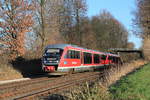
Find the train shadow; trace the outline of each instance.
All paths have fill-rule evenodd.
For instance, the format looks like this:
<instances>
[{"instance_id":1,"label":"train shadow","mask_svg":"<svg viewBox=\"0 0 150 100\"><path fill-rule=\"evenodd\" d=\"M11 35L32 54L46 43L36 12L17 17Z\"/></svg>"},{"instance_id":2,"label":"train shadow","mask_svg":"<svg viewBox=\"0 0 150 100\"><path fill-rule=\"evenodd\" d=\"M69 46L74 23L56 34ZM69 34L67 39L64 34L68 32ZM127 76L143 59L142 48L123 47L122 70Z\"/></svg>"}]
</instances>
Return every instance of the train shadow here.
<instances>
[{"instance_id":1,"label":"train shadow","mask_svg":"<svg viewBox=\"0 0 150 100\"><path fill-rule=\"evenodd\" d=\"M13 61L9 62L12 64L13 68L19 71L19 73L20 71L23 76L24 77L28 77L33 78L44 74L44 72L42 70L41 63L41 59L33 59L29 60L22 57L19 57L17 58Z\"/></svg>"}]
</instances>

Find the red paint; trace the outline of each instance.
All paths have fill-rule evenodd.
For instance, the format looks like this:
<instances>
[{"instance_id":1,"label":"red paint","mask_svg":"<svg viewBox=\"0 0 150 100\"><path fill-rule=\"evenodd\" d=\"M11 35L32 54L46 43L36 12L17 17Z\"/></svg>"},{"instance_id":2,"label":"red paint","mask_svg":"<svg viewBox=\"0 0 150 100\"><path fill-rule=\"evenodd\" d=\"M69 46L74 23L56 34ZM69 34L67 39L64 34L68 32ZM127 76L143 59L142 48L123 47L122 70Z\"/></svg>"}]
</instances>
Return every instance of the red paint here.
<instances>
[{"instance_id":1,"label":"red paint","mask_svg":"<svg viewBox=\"0 0 150 100\"><path fill-rule=\"evenodd\" d=\"M48 66L44 67L45 69L45 71L52 72L56 71L55 70L55 66Z\"/></svg>"}]
</instances>

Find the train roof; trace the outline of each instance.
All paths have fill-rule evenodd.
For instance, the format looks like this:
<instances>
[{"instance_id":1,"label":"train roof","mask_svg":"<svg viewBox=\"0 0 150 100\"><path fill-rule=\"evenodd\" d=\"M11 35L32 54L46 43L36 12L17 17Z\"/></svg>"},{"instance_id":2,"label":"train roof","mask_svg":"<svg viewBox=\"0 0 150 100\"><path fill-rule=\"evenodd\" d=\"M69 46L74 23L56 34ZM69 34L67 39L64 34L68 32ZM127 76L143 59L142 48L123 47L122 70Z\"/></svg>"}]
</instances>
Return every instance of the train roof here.
<instances>
[{"instance_id":1,"label":"train roof","mask_svg":"<svg viewBox=\"0 0 150 100\"><path fill-rule=\"evenodd\" d=\"M45 48L47 49L52 48L58 48L63 49L68 46L76 47L81 48L75 45L67 44L52 44L54 45L49 45Z\"/></svg>"},{"instance_id":2,"label":"train roof","mask_svg":"<svg viewBox=\"0 0 150 100\"><path fill-rule=\"evenodd\" d=\"M76 45L66 44L51 44L53 45L48 45L45 49L53 48L57 48L64 49L66 47L70 46L76 48L85 49L83 50L88 50L92 51L99 52L103 53L107 55L107 54L117 56L119 55L115 54L104 52L99 51L85 48L80 47Z\"/></svg>"},{"instance_id":3,"label":"train roof","mask_svg":"<svg viewBox=\"0 0 150 100\"><path fill-rule=\"evenodd\" d=\"M54 45L49 45L45 48L47 49L52 48L57 48L64 49L66 47L70 46L76 48L85 49L86 50L90 50L92 49L83 48L76 45L68 44L52 44ZM95 51L97 50L93 50L91 51ZM101 51L96 51L99 52Z\"/></svg>"},{"instance_id":4,"label":"train roof","mask_svg":"<svg viewBox=\"0 0 150 100\"><path fill-rule=\"evenodd\" d=\"M89 49L80 47L76 45L66 44L52 44L54 45L49 45L45 48L47 49L52 48L57 48L64 49L66 47L70 46L76 48L84 49L85 50L89 50L97 52L101 52L100 51ZM103 51L102 53L104 53Z\"/></svg>"}]
</instances>

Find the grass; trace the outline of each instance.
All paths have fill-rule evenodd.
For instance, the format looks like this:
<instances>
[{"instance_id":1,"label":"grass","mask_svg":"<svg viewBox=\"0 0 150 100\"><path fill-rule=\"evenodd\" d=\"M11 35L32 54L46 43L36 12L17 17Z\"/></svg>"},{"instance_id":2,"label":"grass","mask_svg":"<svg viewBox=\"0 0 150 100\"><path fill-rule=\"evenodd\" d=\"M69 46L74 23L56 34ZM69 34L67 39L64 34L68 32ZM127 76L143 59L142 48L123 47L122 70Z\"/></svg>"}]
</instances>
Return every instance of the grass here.
<instances>
[{"instance_id":1,"label":"grass","mask_svg":"<svg viewBox=\"0 0 150 100\"><path fill-rule=\"evenodd\" d=\"M145 66L139 70L138 70L135 72L131 74L126 77L123 78L114 85L110 87L110 92L112 93L114 100L150 100L150 64L149 64Z\"/></svg>"}]
</instances>

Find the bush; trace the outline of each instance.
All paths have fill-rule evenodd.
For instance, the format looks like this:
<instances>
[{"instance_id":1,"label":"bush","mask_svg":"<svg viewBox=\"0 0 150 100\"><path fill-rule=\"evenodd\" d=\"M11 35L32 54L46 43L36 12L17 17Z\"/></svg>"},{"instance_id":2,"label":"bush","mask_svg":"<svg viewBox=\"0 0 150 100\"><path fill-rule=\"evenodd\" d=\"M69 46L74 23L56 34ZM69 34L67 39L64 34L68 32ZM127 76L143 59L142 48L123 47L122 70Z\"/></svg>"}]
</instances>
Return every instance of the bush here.
<instances>
[{"instance_id":1,"label":"bush","mask_svg":"<svg viewBox=\"0 0 150 100\"><path fill-rule=\"evenodd\" d=\"M150 36L149 38L145 38L143 42L143 51L145 59L150 61Z\"/></svg>"}]
</instances>

